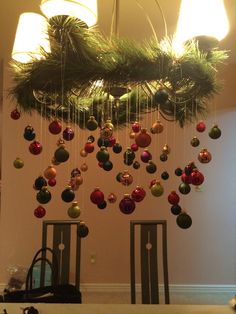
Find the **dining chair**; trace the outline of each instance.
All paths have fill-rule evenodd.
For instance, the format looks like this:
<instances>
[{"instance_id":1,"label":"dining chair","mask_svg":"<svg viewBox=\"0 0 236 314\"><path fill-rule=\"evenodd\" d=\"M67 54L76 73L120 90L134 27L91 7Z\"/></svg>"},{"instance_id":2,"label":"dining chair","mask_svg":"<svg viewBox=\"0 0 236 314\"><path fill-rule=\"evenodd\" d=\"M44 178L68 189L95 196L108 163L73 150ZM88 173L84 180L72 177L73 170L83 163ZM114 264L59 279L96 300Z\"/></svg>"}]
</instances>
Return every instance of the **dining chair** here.
<instances>
[{"instance_id":1,"label":"dining chair","mask_svg":"<svg viewBox=\"0 0 236 314\"><path fill-rule=\"evenodd\" d=\"M136 287L137 277L141 285L141 303L146 304L159 304L161 299L160 296L162 291L161 287L163 286L164 292L164 304L170 304L169 290L168 271L167 248L167 224L166 220L130 220L130 271L131 303L135 305L137 294ZM162 280L164 284L160 284Z\"/></svg>"}]
</instances>

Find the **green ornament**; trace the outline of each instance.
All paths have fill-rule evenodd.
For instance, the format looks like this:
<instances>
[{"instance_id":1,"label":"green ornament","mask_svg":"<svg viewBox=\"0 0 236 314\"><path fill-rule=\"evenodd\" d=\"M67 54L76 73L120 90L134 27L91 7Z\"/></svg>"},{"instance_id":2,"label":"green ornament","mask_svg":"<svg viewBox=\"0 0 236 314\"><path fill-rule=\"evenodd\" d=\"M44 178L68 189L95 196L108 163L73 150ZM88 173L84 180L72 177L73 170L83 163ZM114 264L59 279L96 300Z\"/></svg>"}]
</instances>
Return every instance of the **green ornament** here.
<instances>
[{"instance_id":1,"label":"green ornament","mask_svg":"<svg viewBox=\"0 0 236 314\"><path fill-rule=\"evenodd\" d=\"M184 212L182 213L181 213L177 216L176 221L177 225L181 228L184 229L188 229L192 224L192 220L190 216Z\"/></svg>"},{"instance_id":2,"label":"green ornament","mask_svg":"<svg viewBox=\"0 0 236 314\"><path fill-rule=\"evenodd\" d=\"M109 157L109 152L107 150L105 146L101 146L100 150L97 152L96 157L99 162L104 162L108 161L110 156Z\"/></svg>"},{"instance_id":3,"label":"green ornament","mask_svg":"<svg viewBox=\"0 0 236 314\"><path fill-rule=\"evenodd\" d=\"M179 186L179 191L180 193L185 195L189 193L191 190L191 188L189 184L187 183L181 183Z\"/></svg>"},{"instance_id":4,"label":"green ornament","mask_svg":"<svg viewBox=\"0 0 236 314\"><path fill-rule=\"evenodd\" d=\"M17 157L14 161L13 164L16 169L19 169L23 168L24 164L24 162L21 158Z\"/></svg>"},{"instance_id":5,"label":"green ornament","mask_svg":"<svg viewBox=\"0 0 236 314\"><path fill-rule=\"evenodd\" d=\"M149 161L147 167L146 165L146 170L148 173L152 173L151 174L156 172L157 168L157 166L151 161Z\"/></svg>"},{"instance_id":6,"label":"green ornament","mask_svg":"<svg viewBox=\"0 0 236 314\"><path fill-rule=\"evenodd\" d=\"M150 189L151 189L151 191L152 195L156 197L160 197L164 192L164 188L163 187L160 183L159 181L155 181L157 182L153 184Z\"/></svg>"},{"instance_id":7,"label":"green ornament","mask_svg":"<svg viewBox=\"0 0 236 314\"><path fill-rule=\"evenodd\" d=\"M86 126L88 130L92 131L96 130L98 126L98 122L96 120L94 116L90 116L89 120L87 121Z\"/></svg>"},{"instance_id":8,"label":"green ornament","mask_svg":"<svg viewBox=\"0 0 236 314\"><path fill-rule=\"evenodd\" d=\"M175 175L177 176L181 176L183 172L181 168L180 169L179 167L175 169Z\"/></svg>"},{"instance_id":9,"label":"green ornament","mask_svg":"<svg viewBox=\"0 0 236 314\"><path fill-rule=\"evenodd\" d=\"M68 160L69 158L69 153L65 148L63 145L61 146L55 151L54 155L54 159L58 162L64 162Z\"/></svg>"},{"instance_id":10,"label":"green ornament","mask_svg":"<svg viewBox=\"0 0 236 314\"><path fill-rule=\"evenodd\" d=\"M167 180L169 177L169 175L167 171L163 171L165 172L162 172L161 177L163 180Z\"/></svg>"},{"instance_id":11,"label":"green ornament","mask_svg":"<svg viewBox=\"0 0 236 314\"><path fill-rule=\"evenodd\" d=\"M133 166L134 169L139 169L140 167L140 163L138 161L134 161Z\"/></svg>"},{"instance_id":12,"label":"green ornament","mask_svg":"<svg viewBox=\"0 0 236 314\"><path fill-rule=\"evenodd\" d=\"M70 207L69 207L67 212L69 217L74 218L78 218L80 215L81 211L79 206L78 205L77 201L75 201L75 203L74 201Z\"/></svg>"},{"instance_id":13,"label":"green ornament","mask_svg":"<svg viewBox=\"0 0 236 314\"><path fill-rule=\"evenodd\" d=\"M43 188L38 192L36 196L37 200L40 204L44 204L48 203L51 199L51 194L49 190L45 187L41 187Z\"/></svg>"},{"instance_id":14,"label":"green ornament","mask_svg":"<svg viewBox=\"0 0 236 314\"><path fill-rule=\"evenodd\" d=\"M193 137L190 143L191 143L191 146L195 147L199 146L200 142L200 141L196 136L194 137Z\"/></svg>"},{"instance_id":15,"label":"green ornament","mask_svg":"<svg viewBox=\"0 0 236 314\"><path fill-rule=\"evenodd\" d=\"M165 153L162 153L160 156L160 160L164 162L167 161L168 157L169 156Z\"/></svg>"},{"instance_id":16,"label":"green ornament","mask_svg":"<svg viewBox=\"0 0 236 314\"><path fill-rule=\"evenodd\" d=\"M221 135L221 131L218 127L217 125L214 125L209 132L209 134L208 132L210 138L214 139L218 139Z\"/></svg>"}]
</instances>

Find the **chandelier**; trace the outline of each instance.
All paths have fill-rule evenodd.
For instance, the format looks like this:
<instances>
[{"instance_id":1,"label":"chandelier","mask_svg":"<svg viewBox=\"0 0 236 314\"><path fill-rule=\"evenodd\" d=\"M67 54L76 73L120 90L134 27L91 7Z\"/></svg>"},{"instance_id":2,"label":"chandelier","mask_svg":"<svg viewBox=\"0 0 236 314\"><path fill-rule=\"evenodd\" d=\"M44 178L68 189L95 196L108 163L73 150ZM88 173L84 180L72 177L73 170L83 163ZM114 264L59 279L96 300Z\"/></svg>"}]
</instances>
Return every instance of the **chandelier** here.
<instances>
[{"instance_id":1,"label":"chandelier","mask_svg":"<svg viewBox=\"0 0 236 314\"><path fill-rule=\"evenodd\" d=\"M218 66L226 60L227 52L217 48L217 42L227 35L228 27L227 17L222 0L192 0L182 1L176 35L172 37L166 36L160 40L153 36L142 43L122 38L114 34L108 38L101 33L96 25L97 19L97 5L96 0L41 0L41 10L46 17L35 13L25 13L20 16L17 32L12 54L13 86L10 93L16 101L19 108L26 112L36 111L42 116L49 119L56 116L67 122L74 122L83 127L86 121L92 114L99 123L110 117L116 125L125 125L127 121L126 109L128 105L129 115L129 121L134 120L137 112L142 113L158 110L163 117L169 120L178 122L181 126L196 119L199 114L204 114L207 110L207 103L220 90L220 83L217 76ZM203 12L208 12L208 17L207 25L214 25L208 20L211 16L217 20L217 25L221 26L221 36L206 32L206 26L198 32L184 35L183 29L190 30L189 24L196 26L203 25ZM198 23L191 18L191 8L198 19ZM197 15L196 8L200 9L201 18ZM187 16L187 27L182 20ZM114 0L116 10L119 0ZM186 11L186 4L192 5ZM25 35L25 40L22 39L21 34ZM201 5L206 6L203 10Z\"/></svg>"}]
</instances>

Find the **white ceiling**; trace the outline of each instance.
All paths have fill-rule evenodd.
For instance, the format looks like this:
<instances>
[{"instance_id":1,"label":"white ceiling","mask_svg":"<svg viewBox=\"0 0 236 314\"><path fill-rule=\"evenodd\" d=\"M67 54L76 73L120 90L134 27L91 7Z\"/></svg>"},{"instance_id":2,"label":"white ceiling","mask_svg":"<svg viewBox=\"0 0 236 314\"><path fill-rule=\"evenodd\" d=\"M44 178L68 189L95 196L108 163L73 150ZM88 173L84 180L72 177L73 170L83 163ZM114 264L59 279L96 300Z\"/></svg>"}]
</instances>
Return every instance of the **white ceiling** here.
<instances>
[{"instance_id":1,"label":"white ceiling","mask_svg":"<svg viewBox=\"0 0 236 314\"><path fill-rule=\"evenodd\" d=\"M152 22L158 37L160 40L164 35L164 25L160 11L155 0L119 0L120 7L119 10L119 35L123 37L128 37L137 40L142 40L150 37L153 33L145 15L146 13ZM21 13L29 11L41 13L39 8L40 0L0 0L0 58L4 58L5 61L9 61L10 57L19 16ZM227 37L220 44L220 48L230 50L230 54L229 63L236 63L236 50L235 46L236 36L236 0L225 0L225 3L231 27L230 32ZM168 35L172 35L175 29L181 0L158 0L164 14L167 23L168 31ZM110 33L112 17L113 0L98 0L98 25L102 32L109 36ZM136 3L138 2L143 9ZM32 25L28 27L34 27Z\"/></svg>"}]
</instances>

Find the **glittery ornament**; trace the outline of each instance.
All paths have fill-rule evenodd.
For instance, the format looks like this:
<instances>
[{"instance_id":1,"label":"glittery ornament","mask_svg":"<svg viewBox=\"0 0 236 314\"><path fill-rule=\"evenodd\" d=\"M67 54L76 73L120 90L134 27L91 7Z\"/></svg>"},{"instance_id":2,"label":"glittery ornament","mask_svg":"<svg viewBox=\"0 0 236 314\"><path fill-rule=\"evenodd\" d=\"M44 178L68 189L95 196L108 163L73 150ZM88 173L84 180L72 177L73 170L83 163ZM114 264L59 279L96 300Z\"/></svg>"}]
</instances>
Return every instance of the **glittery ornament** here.
<instances>
[{"instance_id":1,"label":"glittery ornament","mask_svg":"<svg viewBox=\"0 0 236 314\"><path fill-rule=\"evenodd\" d=\"M85 163L83 163L80 168L81 171L86 172L88 169L88 165Z\"/></svg>"},{"instance_id":2,"label":"glittery ornament","mask_svg":"<svg viewBox=\"0 0 236 314\"><path fill-rule=\"evenodd\" d=\"M13 164L16 169L20 169L24 167L24 162L21 158L17 157L14 161Z\"/></svg>"},{"instance_id":3,"label":"glittery ornament","mask_svg":"<svg viewBox=\"0 0 236 314\"><path fill-rule=\"evenodd\" d=\"M146 167L146 171L151 174L156 172L157 171L157 167L155 163L153 161L149 160L148 163L148 165Z\"/></svg>"},{"instance_id":4,"label":"glittery ornament","mask_svg":"<svg viewBox=\"0 0 236 314\"><path fill-rule=\"evenodd\" d=\"M138 149L139 148L137 144L135 143L131 144L131 147L130 147L133 152L136 152Z\"/></svg>"},{"instance_id":5,"label":"glittery ornament","mask_svg":"<svg viewBox=\"0 0 236 314\"><path fill-rule=\"evenodd\" d=\"M185 195L190 193L191 189L190 185L187 183L181 183L179 186L179 191L180 193Z\"/></svg>"},{"instance_id":6,"label":"glittery ornament","mask_svg":"<svg viewBox=\"0 0 236 314\"><path fill-rule=\"evenodd\" d=\"M29 149L30 153L32 153L34 155L39 155L42 151L42 144L41 146L40 142L36 141L34 141L29 145Z\"/></svg>"},{"instance_id":7,"label":"glittery ornament","mask_svg":"<svg viewBox=\"0 0 236 314\"><path fill-rule=\"evenodd\" d=\"M61 199L65 202L72 202L74 200L75 196L75 194L71 187L72 186L70 186L66 187L62 192L61 195Z\"/></svg>"},{"instance_id":8,"label":"glittery ornament","mask_svg":"<svg viewBox=\"0 0 236 314\"><path fill-rule=\"evenodd\" d=\"M202 149L198 155L198 160L202 163L209 163L211 161L212 157L210 152L206 149Z\"/></svg>"},{"instance_id":9,"label":"glittery ornament","mask_svg":"<svg viewBox=\"0 0 236 314\"><path fill-rule=\"evenodd\" d=\"M179 227L183 229L187 229L192 226L192 221L191 217L187 214L183 212L184 213L180 213L177 217L176 222Z\"/></svg>"},{"instance_id":10,"label":"glittery ornament","mask_svg":"<svg viewBox=\"0 0 236 314\"><path fill-rule=\"evenodd\" d=\"M167 155L170 154L170 148L166 143L163 147L162 152L163 153Z\"/></svg>"},{"instance_id":11,"label":"glittery ornament","mask_svg":"<svg viewBox=\"0 0 236 314\"><path fill-rule=\"evenodd\" d=\"M112 123L111 119L107 119L103 126L104 128L108 128L112 130L114 129L114 125Z\"/></svg>"},{"instance_id":12,"label":"glittery ornament","mask_svg":"<svg viewBox=\"0 0 236 314\"><path fill-rule=\"evenodd\" d=\"M78 231L78 236L82 238L86 237L89 233L89 229L85 224L84 222L80 222L80 225Z\"/></svg>"},{"instance_id":13,"label":"glittery ornament","mask_svg":"<svg viewBox=\"0 0 236 314\"><path fill-rule=\"evenodd\" d=\"M144 148L150 145L151 141L151 137L147 131L147 129L140 129L142 130L138 133L136 133L135 140L136 144L140 147Z\"/></svg>"},{"instance_id":14,"label":"glittery ornament","mask_svg":"<svg viewBox=\"0 0 236 314\"><path fill-rule=\"evenodd\" d=\"M174 215L179 215L181 212L182 208L177 204L176 205L172 205L171 209L171 213Z\"/></svg>"},{"instance_id":15,"label":"glittery ornament","mask_svg":"<svg viewBox=\"0 0 236 314\"><path fill-rule=\"evenodd\" d=\"M100 132L100 136L103 138L107 138L107 139L113 135L113 129L112 129L108 127L104 127L102 128L101 128ZM109 143L109 140L108 141Z\"/></svg>"},{"instance_id":16,"label":"glittery ornament","mask_svg":"<svg viewBox=\"0 0 236 314\"><path fill-rule=\"evenodd\" d=\"M168 202L173 205L177 205L179 203L180 199L179 195L174 191L172 191L168 196Z\"/></svg>"},{"instance_id":17,"label":"glittery ornament","mask_svg":"<svg viewBox=\"0 0 236 314\"><path fill-rule=\"evenodd\" d=\"M48 203L51 199L51 194L49 190L48 191L47 187L42 187L40 191L38 192L36 196L37 200L40 204L44 204Z\"/></svg>"},{"instance_id":18,"label":"glittery ornament","mask_svg":"<svg viewBox=\"0 0 236 314\"><path fill-rule=\"evenodd\" d=\"M182 182L190 184L192 183L192 178L190 173L189 175L184 172L183 174L182 172L181 178Z\"/></svg>"},{"instance_id":19,"label":"glittery ornament","mask_svg":"<svg viewBox=\"0 0 236 314\"><path fill-rule=\"evenodd\" d=\"M167 91L165 89L161 88L160 89L156 91L154 95L154 99L155 103L160 104L165 104L167 102L169 95Z\"/></svg>"},{"instance_id":20,"label":"glittery ornament","mask_svg":"<svg viewBox=\"0 0 236 314\"><path fill-rule=\"evenodd\" d=\"M70 185L72 190L75 191L76 191L80 188L79 187L83 182L83 177L80 175L72 177L71 178L69 182L69 186Z\"/></svg>"},{"instance_id":21,"label":"glittery ornament","mask_svg":"<svg viewBox=\"0 0 236 314\"><path fill-rule=\"evenodd\" d=\"M57 119L53 120L49 125L48 128L50 133L54 135L55 135L59 134L62 130L62 126L61 122Z\"/></svg>"},{"instance_id":22,"label":"glittery ornament","mask_svg":"<svg viewBox=\"0 0 236 314\"><path fill-rule=\"evenodd\" d=\"M161 177L163 180L167 180L169 177L169 173L167 171L163 171L165 172L162 172Z\"/></svg>"},{"instance_id":23,"label":"glittery ornament","mask_svg":"<svg viewBox=\"0 0 236 314\"><path fill-rule=\"evenodd\" d=\"M192 177L191 183L196 186L201 185L204 181L204 175L199 171L195 169L191 174L191 179Z\"/></svg>"},{"instance_id":24,"label":"glittery ornament","mask_svg":"<svg viewBox=\"0 0 236 314\"><path fill-rule=\"evenodd\" d=\"M57 173L56 169L52 166L48 166L45 170L44 173L44 177L47 179L52 179L56 177L56 173Z\"/></svg>"},{"instance_id":25,"label":"glittery ornament","mask_svg":"<svg viewBox=\"0 0 236 314\"><path fill-rule=\"evenodd\" d=\"M87 142L84 147L84 151L87 153L92 153L94 150L94 144L89 142Z\"/></svg>"},{"instance_id":26,"label":"glittery ornament","mask_svg":"<svg viewBox=\"0 0 236 314\"><path fill-rule=\"evenodd\" d=\"M148 161L152 159L152 155L151 154L148 150L149 149L145 149L141 154L140 157L142 161L142 162L147 163L148 163Z\"/></svg>"},{"instance_id":27,"label":"glittery ornament","mask_svg":"<svg viewBox=\"0 0 236 314\"><path fill-rule=\"evenodd\" d=\"M56 185L56 179L54 178L52 178L48 180L48 185L52 187Z\"/></svg>"},{"instance_id":28,"label":"glittery ornament","mask_svg":"<svg viewBox=\"0 0 236 314\"><path fill-rule=\"evenodd\" d=\"M25 137L23 138L29 141L31 141L35 139L36 135L34 131L34 128L30 125L29 125L25 127L23 136Z\"/></svg>"},{"instance_id":29,"label":"glittery ornament","mask_svg":"<svg viewBox=\"0 0 236 314\"><path fill-rule=\"evenodd\" d=\"M123 155L124 161L127 161L124 163L131 161L132 161L132 163L135 158L135 154L131 149L129 146L124 153Z\"/></svg>"},{"instance_id":30,"label":"glittery ornament","mask_svg":"<svg viewBox=\"0 0 236 314\"><path fill-rule=\"evenodd\" d=\"M140 168L140 163L138 161L134 161L133 166L133 168L137 170L138 169Z\"/></svg>"},{"instance_id":31,"label":"glittery ornament","mask_svg":"<svg viewBox=\"0 0 236 314\"><path fill-rule=\"evenodd\" d=\"M109 147L110 142L109 139L110 138L106 138L100 137L99 139L98 137L97 145L100 147L104 146L105 147Z\"/></svg>"},{"instance_id":32,"label":"glittery ornament","mask_svg":"<svg viewBox=\"0 0 236 314\"><path fill-rule=\"evenodd\" d=\"M127 171L129 170L124 170L124 171L121 176L120 179L120 183L121 181L122 185L129 186L131 183L132 185L133 179L132 175Z\"/></svg>"},{"instance_id":33,"label":"glittery ornament","mask_svg":"<svg viewBox=\"0 0 236 314\"><path fill-rule=\"evenodd\" d=\"M198 147L200 145L200 141L196 136L192 138L191 143L190 141L191 146L196 147Z\"/></svg>"},{"instance_id":34,"label":"glittery ornament","mask_svg":"<svg viewBox=\"0 0 236 314\"><path fill-rule=\"evenodd\" d=\"M116 202L117 198L115 194L114 193L110 193L107 198L108 202L112 204Z\"/></svg>"},{"instance_id":35,"label":"glittery ornament","mask_svg":"<svg viewBox=\"0 0 236 314\"><path fill-rule=\"evenodd\" d=\"M81 212L81 210L79 206L77 201L72 202L72 205L68 208L67 213L70 218L78 218L80 216Z\"/></svg>"},{"instance_id":36,"label":"glittery ornament","mask_svg":"<svg viewBox=\"0 0 236 314\"><path fill-rule=\"evenodd\" d=\"M183 172L181 168L180 169L179 167L175 169L175 175L177 176L181 176Z\"/></svg>"},{"instance_id":37,"label":"glittery ornament","mask_svg":"<svg viewBox=\"0 0 236 314\"><path fill-rule=\"evenodd\" d=\"M135 209L135 201L132 199L131 198L129 194L125 194L123 198L120 202L119 205L120 211L124 214L129 214L133 213L133 212Z\"/></svg>"},{"instance_id":38,"label":"glittery ornament","mask_svg":"<svg viewBox=\"0 0 236 314\"><path fill-rule=\"evenodd\" d=\"M100 162L104 162L108 161L110 156L108 150L107 152L107 148L103 146L102 146L99 151L98 151L96 155L96 159Z\"/></svg>"},{"instance_id":39,"label":"glittery ornament","mask_svg":"<svg viewBox=\"0 0 236 314\"><path fill-rule=\"evenodd\" d=\"M163 162L167 161L168 159L168 155L166 153L162 153L160 156L160 160Z\"/></svg>"},{"instance_id":40,"label":"glittery ornament","mask_svg":"<svg viewBox=\"0 0 236 314\"><path fill-rule=\"evenodd\" d=\"M221 131L218 127L217 125L214 125L210 130L208 134L211 139L218 139L221 135Z\"/></svg>"},{"instance_id":41,"label":"glittery ornament","mask_svg":"<svg viewBox=\"0 0 236 314\"><path fill-rule=\"evenodd\" d=\"M206 126L204 122L203 121L199 121L196 126L196 130L199 132L204 132L206 128Z\"/></svg>"},{"instance_id":42,"label":"glittery ornament","mask_svg":"<svg viewBox=\"0 0 236 314\"><path fill-rule=\"evenodd\" d=\"M151 186L150 191L151 189L151 194L156 197L160 197L164 192L164 188L163 187L159 181L157 181Z\"/></svg>"},{"instance_id":43,"label":"glittery ornament","mask_svg":"<svg viewBox=\"0 0 236 314\"><path fill-rule=\"evenodd\" d=\"M141 129L141 126L139 122L135 121L132 125L132 130L134 133L138 133Z\"/></svg>"},{"instance_id":44,"label":"glittery ornament","mask_svg":"<svg viewBox=\"0 0 236 314\"><path fill-rule=\"evenodd\" d=\"M13 120L18 120L19 119L21 114L20 113L18 110L19 109L14 109L13 112L12 110L10 115Z\"/></svg>"},{"instance_id":45,"label":"glittery ornament","mask_svg":"<svg viewBox=\"0 0 236 314\"><path fill-rule=\"evenodd\" d=\"M145 198L146 194L145 190L142 187L138 186L132 191L131 195L132 199L136 202L140 202Z\"/></svg>"},{"instance_id":46,"label":"glittery ornament","mask_svg":"<svg viewBox=\"0 0 236 314\"><path fill-rule=\"evenodd\" d=\"M90 116L89 120L87 121L86 126L88 130L92 131L96 130L98 126L98 122L96 120L94 116Z\"/></svg>"},{"instance_id":47,"label":"glittery ornament","mask_svg":"<svg viewBox=\"0 0 236 314\"><path fill-rule=\"evenodd\" d=\"M68 126L64 129L63 134L63 139L67 141L71 141L74 137L74 133L73 129L69 126Z\"/></svg>"},{"instance_id":48,"label":"glittery ornament","mask_svg":"<svg viewBox=\"0 0 236 314\"><path fill-rule=\"evenodd\" d=\"M115 143L112 149L114 153L118 154L119 153L122 151L122 147L119 143Z\"/></svg>"},{"instance_id":49,"label":"glittery ornament","mask_svg":"<svg viewBox=\"0 0 236 314\"><path fill-rule=\"evenodd\" d=\"M101 203L97 204L97 207L100 209L105 209L107 206L107 202L105 200Z\"/></svg>"},{"instance_id":50,"label":"glittery ornament","mask_svg":"<svg viewBox=\"0 0 236 314\"><path fill-rule=\"evenodd\" d=\"M46 212L45 208L41 206L37 206L39 207L35 208L34 212L34 216L38 218L43 218L45 216Z\"/></svg>"},{"instance_id":51,"label":"glittery ornament","mask_svg":"<svg viewBox=\"0 0 236 314\"><path fill-rule=\"evenodd\" d=\"M104 194L99 188L95 188L93 192L90 194L90 198L91 202L97 205L102 203L103 201L104 203Z\"/></svg>"},{"instance_id":52,"label":"glittery ornament","mask_svg":"<svg viewBox=\"0 0 236 314\"><path fill-rule=\"evenodd\" d=\"M40 176L36 178L34 182L34 187L36 190L40 190L43 188L41 187L47 186L47 182L45 178L42 176Z\"/></svg>"},{"instance_id":53,"label":"glittery ornament","mask_svg":"<svg viewBox=\"0 0 236 314\"><path fill-rule=\"evenodd\" d=\"M155 124L154 122L151 128L151 133L154 134L158 134L163 132L164 128L163 124L158 120L157 122L156 120Z\"/></svg>"},{"instance_id":54,"label":"glittery ornament","mask_svg":"<svg viewBox=\"0 0 236 314\"><path fill-rule=\"evenodd\" d=\"M69 153L65 148L63 145L59 147L59 149L58 147L54 153L54 157L56 161L61 163L62 162L66 162L69 158Z\"/></svg>"}]
</instances>

